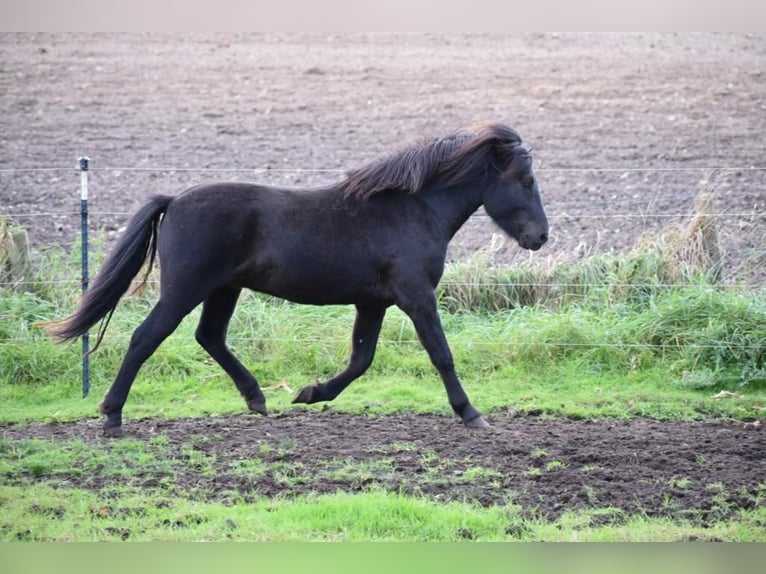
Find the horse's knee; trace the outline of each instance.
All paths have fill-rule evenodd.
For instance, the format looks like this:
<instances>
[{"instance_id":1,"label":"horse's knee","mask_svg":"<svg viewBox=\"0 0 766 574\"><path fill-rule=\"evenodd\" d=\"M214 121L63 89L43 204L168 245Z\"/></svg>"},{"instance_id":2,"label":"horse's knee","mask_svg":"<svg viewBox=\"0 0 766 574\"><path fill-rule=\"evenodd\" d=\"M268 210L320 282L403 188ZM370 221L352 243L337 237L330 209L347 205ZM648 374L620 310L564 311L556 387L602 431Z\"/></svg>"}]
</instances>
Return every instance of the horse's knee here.
<instances>
[{"instance_id":1,"label":"horse's knee","mask_svg":"<svg viewBox=\"0 0 766 574\"><path fill-rule=\"evenodd\" d=\"M157 347L173 330L175 325L169 328L154 321L147 320L134 330L129 342L128 351L133 356L140 356L142 361L154 352Z\"/></svg>"}]
</instances>

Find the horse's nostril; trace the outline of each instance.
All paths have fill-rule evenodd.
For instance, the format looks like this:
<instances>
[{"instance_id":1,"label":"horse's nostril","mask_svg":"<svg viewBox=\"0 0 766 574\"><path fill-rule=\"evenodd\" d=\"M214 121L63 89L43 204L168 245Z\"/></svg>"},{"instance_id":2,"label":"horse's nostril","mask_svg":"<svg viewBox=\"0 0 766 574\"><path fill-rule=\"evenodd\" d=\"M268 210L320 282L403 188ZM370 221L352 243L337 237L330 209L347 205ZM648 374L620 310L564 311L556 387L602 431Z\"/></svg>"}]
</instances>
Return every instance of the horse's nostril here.
<instances>
[{"instance_id":1,"label":"horse's nostril","mask_svg":"<svg viewBox=\"0 0 766 574\"><path fill-rule=\"evenodd\" d=\"M546 233L542 233L544 234L541 234L540 239L541 243L543 243L547 242L548 238L548 236Z\"/></svg>"}]
</instances>

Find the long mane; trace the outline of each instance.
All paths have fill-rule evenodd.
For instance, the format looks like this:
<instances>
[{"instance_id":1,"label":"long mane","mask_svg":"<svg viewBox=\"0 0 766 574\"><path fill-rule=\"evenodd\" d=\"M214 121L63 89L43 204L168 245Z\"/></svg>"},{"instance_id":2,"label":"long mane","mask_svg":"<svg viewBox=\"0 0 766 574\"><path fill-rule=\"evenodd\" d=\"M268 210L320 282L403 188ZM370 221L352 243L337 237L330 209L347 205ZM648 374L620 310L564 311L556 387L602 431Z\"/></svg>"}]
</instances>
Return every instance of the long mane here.
<instances>
[{"instance_id":1,"label":"long mane","mask_svg":"<svg viewBox=\"0 0 766 574\"><path fill-rule=\"evenodd\" d=\"M527 150L523 147L521 138L515 130L502 124L485 124L469 130L460 131L446 137L422 141L410 146L399 152L349 173L346 179L338 185L346 197L365 199L380 193L394 190L417 193L430 184L439 183L446 186L458 185L474 178L486 177L490 169L494 168L501 173L517 169L531 161Z\"/></svg>"}]
</instances>

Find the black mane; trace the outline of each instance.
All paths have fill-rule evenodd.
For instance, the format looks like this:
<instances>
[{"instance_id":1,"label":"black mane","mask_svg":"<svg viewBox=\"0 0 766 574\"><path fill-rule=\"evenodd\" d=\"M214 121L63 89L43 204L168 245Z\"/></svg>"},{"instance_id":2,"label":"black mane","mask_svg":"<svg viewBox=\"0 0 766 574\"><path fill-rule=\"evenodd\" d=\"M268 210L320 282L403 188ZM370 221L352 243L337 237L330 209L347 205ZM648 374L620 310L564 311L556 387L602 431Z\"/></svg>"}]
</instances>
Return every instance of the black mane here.
<instances>
[{"instance_id":1,"label":"black mane","mask_svg":"<svg viewBox=\"0 0 766 574\"><path fill-rule=\"evenodd\" d=\"M498 123L482 125L473 129L457 132L446 137L422 141L388 157L351 172L339 185L345 196L365 199L382 192L395 190L417 193L429 184L438 182L448 186L457 185L475 177L477 173L487 173L491 166L501 173L518 169L522 165L529 165L530 157L518 133L510 127Z\"/></svg>"}]
</instances>

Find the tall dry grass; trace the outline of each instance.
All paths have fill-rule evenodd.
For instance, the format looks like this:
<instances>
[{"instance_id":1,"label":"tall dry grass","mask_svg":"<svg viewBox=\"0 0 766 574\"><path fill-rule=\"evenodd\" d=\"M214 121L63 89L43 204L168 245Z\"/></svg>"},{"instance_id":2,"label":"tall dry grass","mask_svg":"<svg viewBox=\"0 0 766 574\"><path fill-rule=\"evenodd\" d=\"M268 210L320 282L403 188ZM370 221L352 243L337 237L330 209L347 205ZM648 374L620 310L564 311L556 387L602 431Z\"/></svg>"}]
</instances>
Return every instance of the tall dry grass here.
<instances>
[{"instance_id":1,"label":"tall dry grass","mask_svg":"<svg viewBox=\"0 0 766 574\"><path fill-rule=\"evenodd\" d=\"M685 223L668 227L659 233L646 234L632 250L617 254L599 254L574 262L555 255L539 262L530 261L511 267L493 265L494 256L503 246L504 240L495 235L487 248L464 261L452 263L446 270L439 292L441 304L453 313L462 310L489 312L538 305L553 309L572 303L610 305L619 302L647 301L659 293L691 285L721 285L724 274L724 258L719 241L713 194L706 192L697 197L694 211Z\"/></svg>"}]
</instances>

